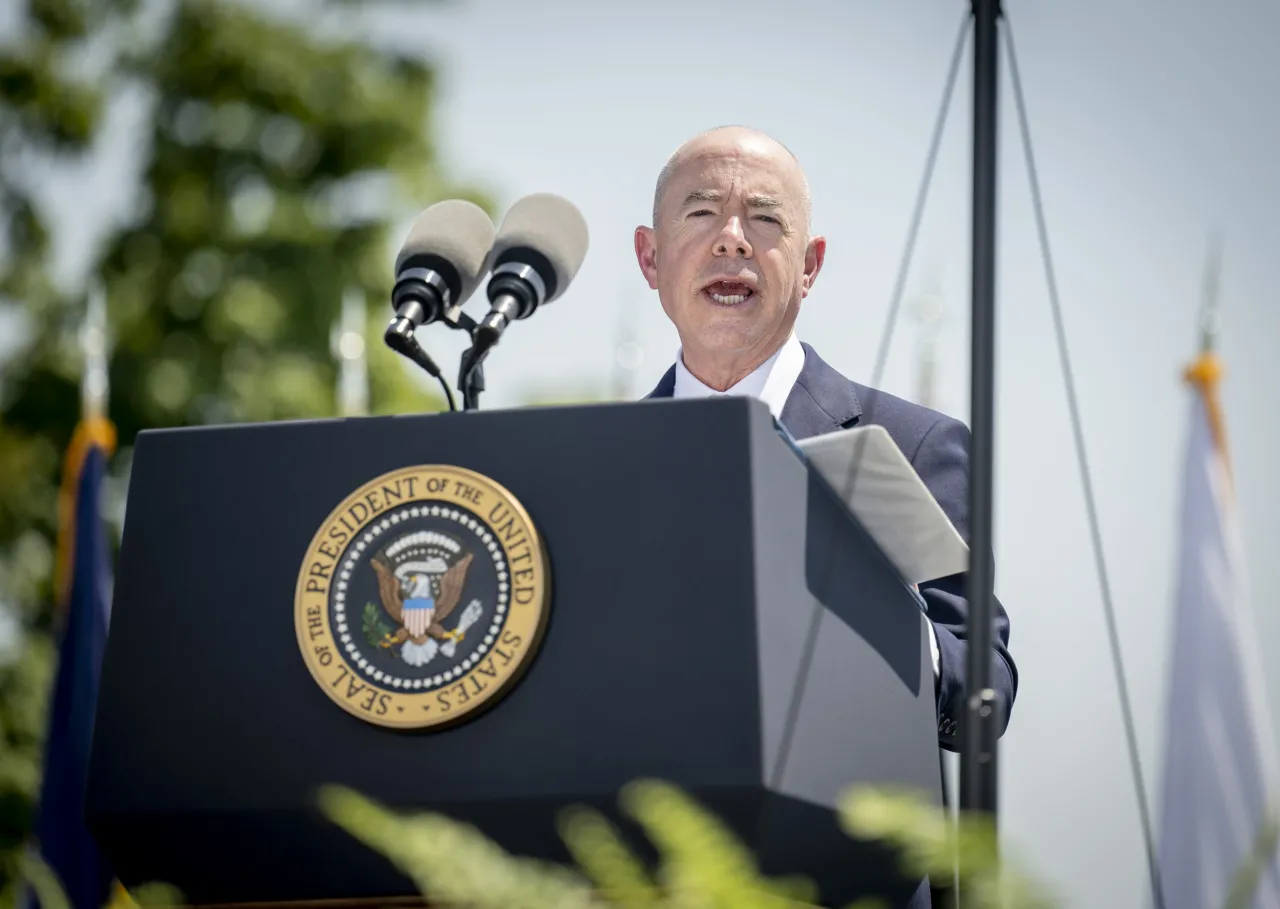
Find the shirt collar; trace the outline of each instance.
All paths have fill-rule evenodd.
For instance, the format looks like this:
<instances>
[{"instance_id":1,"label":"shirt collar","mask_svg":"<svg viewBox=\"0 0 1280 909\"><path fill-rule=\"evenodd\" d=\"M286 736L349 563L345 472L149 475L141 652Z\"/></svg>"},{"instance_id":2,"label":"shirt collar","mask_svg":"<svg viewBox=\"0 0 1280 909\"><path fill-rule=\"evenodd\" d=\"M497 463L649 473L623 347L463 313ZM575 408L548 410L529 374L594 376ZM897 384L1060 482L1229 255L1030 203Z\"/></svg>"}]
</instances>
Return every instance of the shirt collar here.
<instances>
[{"instance_id":1,"label":"shirt collar","mask_svg":"<svg viewBox=\"0 0 1280 909\"><path fill-rule=\"evenodd\" d=\"M752 396L762 400L776 419L780 419L783 408L803 368L805 359L804 349L793 332L782 347L753 371L726 391L720 392L708 387L688 371L683 361L682 351L677 352L673 398L693 398L726 395Z\"/></svg>"}]
</instances>

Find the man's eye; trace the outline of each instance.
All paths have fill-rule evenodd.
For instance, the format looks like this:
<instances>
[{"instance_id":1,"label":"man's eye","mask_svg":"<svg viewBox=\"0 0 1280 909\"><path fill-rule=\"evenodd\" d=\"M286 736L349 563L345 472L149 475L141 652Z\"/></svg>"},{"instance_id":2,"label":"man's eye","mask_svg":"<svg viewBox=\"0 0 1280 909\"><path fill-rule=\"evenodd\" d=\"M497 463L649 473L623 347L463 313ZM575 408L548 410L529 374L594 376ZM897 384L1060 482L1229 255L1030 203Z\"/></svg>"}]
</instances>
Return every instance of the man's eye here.
<instances>
[{"instance_id":1,"label":"man's eye","mask_svg":"<svg viewBox=\"0 0 1280 909\"><path fill-rule=\"evenodd\" d=\"M779 224L780 222L777 218L767 215L760 215L756 217L760 220L766 221L775 224Z\"/></svg>"},{"instance_id":2,"label":"man's eye","mask_svg":"<svg viewBox=\"0 0 1280 909\"><path fill-rule=\"evenodd\" d=\"M713 213L709 210L697 210L690 213L689 217L694 217L706 215L710 215Z\"/></svg>"}]
</instances>

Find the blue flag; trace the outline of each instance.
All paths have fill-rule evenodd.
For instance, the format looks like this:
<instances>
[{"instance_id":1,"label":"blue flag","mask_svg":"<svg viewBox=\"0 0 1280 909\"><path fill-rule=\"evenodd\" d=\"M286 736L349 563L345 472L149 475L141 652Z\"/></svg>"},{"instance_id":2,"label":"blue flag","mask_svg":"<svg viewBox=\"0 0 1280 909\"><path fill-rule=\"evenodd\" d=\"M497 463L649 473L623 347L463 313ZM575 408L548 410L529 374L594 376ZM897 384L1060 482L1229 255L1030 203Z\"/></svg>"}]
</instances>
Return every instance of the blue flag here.
<instances>
[{"instance_id":1,"label":"blue flag","mask_svg":"<svg viewBox=\"0 0 1280 909\"><path fill-rule=\"evenodd\" d=\"M1228 906L1280 909L1280 879L1274 855L1277 800L1280 790L1275 738L1263 692L1260 641L1249 601L1223 419L1217 393L1220 366L1208 353L1187 372L1193 389L1189 443L1186 456L1173 650L1171 659L1159 856L1165 909L1221 909Z\"/></svg>"},{"instance_id":2,"label":"blue flag","mask_svg":"<svg viewBox=\"0 0 1280 909\"><path fill-rule=\"evenodd\" d=\"M112 577L111 556L99 505L107 460L114 447L114 428L104 419L90 417L78 426L65 462L60 506L58 595L62 618L59 637L59 660L49 719L34 848L58 878L73 909L100 909L106 902L114 878L85 823L85 793L102 658L107 635Z\"/></svg>"}]
</instances>

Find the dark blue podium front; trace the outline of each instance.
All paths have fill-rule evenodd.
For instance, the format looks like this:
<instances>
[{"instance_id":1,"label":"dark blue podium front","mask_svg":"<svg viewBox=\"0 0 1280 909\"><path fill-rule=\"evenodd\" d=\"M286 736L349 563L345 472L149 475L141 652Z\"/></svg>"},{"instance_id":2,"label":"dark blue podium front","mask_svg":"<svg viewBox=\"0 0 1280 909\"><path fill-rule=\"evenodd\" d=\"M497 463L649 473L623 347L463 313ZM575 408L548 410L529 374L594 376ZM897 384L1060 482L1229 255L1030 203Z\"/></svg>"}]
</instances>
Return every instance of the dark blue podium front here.
<instances>
[{"instance_id":1,"label":"dark blue podium front","mask_svg":"<svg viewBox=\"0 0 1280 909\"><path fill-rule=\"evenodd\" d=\"M315 792L327 782L347 785L399 810L435 810L470 823L516 854L568 861L554 823L561 808L586 803L615 816L618 789L637 778L663 779L682 787L724 818L757 853L766 873L807 875L819 883L826 905L878 893L896 901L916 885L896 879L883 851L842 834L832 808L853 785L908 786L941 800L933 679L924 620L917 602L872 541L777 433L766 408L755 400L733 398L198 428L142 433L137 441L96 725L88 804L91 825L125 884L159 880L177 885L192 905L388 898L415 892L406 877L320 817ZM409 732L373 726L338 708L318 687L303 662L294 628L294 590L304 553L325 516L354 489L385 472L416 464L447 464L474 470L509 489L527 508L549 552L552 596L544 639L522 679L492 709L448 729Z\"/></svg>"}]
</instances>

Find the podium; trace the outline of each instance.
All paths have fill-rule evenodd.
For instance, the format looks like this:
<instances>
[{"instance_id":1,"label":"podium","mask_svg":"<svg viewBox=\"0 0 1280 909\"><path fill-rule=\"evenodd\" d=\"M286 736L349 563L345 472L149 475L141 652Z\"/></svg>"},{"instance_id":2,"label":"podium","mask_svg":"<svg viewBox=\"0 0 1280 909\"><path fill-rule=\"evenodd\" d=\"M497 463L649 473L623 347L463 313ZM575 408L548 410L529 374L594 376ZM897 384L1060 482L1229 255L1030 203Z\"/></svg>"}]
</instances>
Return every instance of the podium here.
<instances>
[{"instance_id":1,"label":"podium","mask_svg":"<svg viewBox=\"0 0 1280 909\"><path fill-rule=\"evenodd\" d=\"M382 858L324 819L315 805L318 786L341 783L397 809L437 811L472 824L513 854L567 862L556 813L575 803L615 817L619 788L638 778L663 779L681 787L719 815L756 853L765 874L804 874L820 884L824 906L880 893L898 902L918 884L898 879L882 849L841 832L832 806L853 785L909 786L941 801L935 693L925 620L919 602L863 530L779 432L762 402L740 397L145 431L138 435L103 668L87 799L88 822L125 886L164 880L196 905L359 900L414 896L411 883ZM339 508L378 478L425 465L468 471L510 494L537 530L546 599L518 671L479 708L440 721L415 681L441 692L449 645L480 648L486 624L505 600L515 622L519 608L519 555L497 526L503 515L455 508L455 518L480 534L478 552L459 596L441 571L449 555L389 491L368 505L388 517L384 536L352 535L347 545L370 536L365 556L392 536L400 513L409 542L385 548L403 602L377 609L371 580L358 597L354 566L347 614L332 607L333 591L307 593L310 577L342 584L341 521L355 525L361 512ZM456 604L441 626L465 621L464 603L481 604L501 576L505 599L466 608L483 614L460 643L421 630L448 599ZM340 685L309 654L323 611L329 638L318 638L354 665ZM364 694L339 703L358 682L384 711L362 717ZM420 704L426 728L385 725ZM493 666L502 632L468 672ZM333 569L307 566L316 551L334 553ZM421 596L411 589L426 571L435 586ZM401 667L370 677L374 664Z\"/></svg>"}]
</instances>

